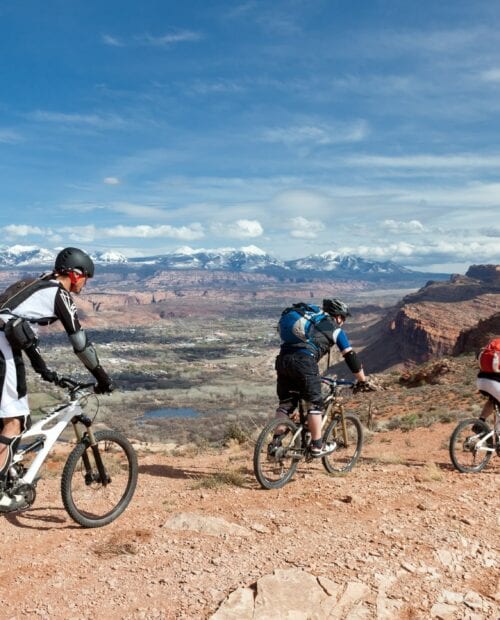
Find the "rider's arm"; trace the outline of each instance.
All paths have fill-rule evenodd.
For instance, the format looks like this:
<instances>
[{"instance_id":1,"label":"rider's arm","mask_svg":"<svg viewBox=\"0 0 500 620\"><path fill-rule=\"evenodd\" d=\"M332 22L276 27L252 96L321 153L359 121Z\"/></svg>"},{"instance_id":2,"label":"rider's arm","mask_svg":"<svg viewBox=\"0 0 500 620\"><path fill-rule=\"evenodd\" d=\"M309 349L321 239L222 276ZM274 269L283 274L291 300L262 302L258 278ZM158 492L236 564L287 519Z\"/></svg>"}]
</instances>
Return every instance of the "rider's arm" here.
<instances>
[{"instance_id":1,"label":"rider's arm","mask_svg":"<svg viewBox=\"0 0 500 620\"><path fill-rule=\"evenodd\" d=\"M366 379L361 363L355 351L353 350L345 333L342 329L338 328L334 333L334 339L336 344L344 358L344 360L355 377L360 381L364 382Z\"/></svg>"},{"instance_id":2,"label":"rider's arm","mask_svg":"<svg viewBox=\"0 0 500 620\"><path fill-rule=\"evenodd\" d=\"M61 287L56 296L55 303L55 314L61 321L67 333L75 353L84 365L97 380L101 391L111 391L112 382L108 375L102 367L99 360L97 353L93 345L88 339L87 335L81 326L79 320L76 307L71 296L66 290Z\"/></svg>"}]
</instances>

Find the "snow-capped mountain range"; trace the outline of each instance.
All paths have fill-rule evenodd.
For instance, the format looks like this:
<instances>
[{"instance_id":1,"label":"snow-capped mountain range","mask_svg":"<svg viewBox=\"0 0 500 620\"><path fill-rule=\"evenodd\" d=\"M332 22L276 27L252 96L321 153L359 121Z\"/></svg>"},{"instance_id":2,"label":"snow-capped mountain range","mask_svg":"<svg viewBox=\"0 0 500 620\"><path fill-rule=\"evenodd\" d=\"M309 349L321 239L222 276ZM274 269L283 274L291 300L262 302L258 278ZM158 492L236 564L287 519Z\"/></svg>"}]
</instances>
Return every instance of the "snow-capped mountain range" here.
<instances>
[{"instance_id":1,"label":"snow-capped mountain range","mask_svg":"<svg viewBox=\"0 0 500 620\"><path fill-rule=\"evenodd\" d=\"M240 272L266 272L274 275L300 272L319 273L336 277L347 277L359 279L367 277L401 277L414 275L418 273L390 261L379 262L349 255L343 255L330 251L292 260L284 261L277 259L255 246L249 246L238 249L233 248L211 249L193 249L189 247L183 247L169 253L145 257L128 258L119 252L111 251L90 253L96 264L129 267L149 266L167 270L220 270ZM53 265L58 250L29 246L15 245L15 246L0 248L0 268L46 268Z\"/></svg>"}]
</instances>

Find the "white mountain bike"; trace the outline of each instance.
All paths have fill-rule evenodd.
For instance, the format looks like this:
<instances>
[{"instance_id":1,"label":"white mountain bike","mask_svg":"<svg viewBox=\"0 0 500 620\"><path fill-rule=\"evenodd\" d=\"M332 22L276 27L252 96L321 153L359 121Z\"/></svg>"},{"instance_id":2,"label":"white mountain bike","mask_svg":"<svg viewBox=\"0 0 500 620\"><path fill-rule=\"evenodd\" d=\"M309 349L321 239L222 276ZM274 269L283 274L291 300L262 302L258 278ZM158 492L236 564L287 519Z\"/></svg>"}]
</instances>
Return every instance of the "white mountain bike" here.
<instances>
[{"instance_id":1,"label":"white mountain bike","mask_svg":"<svg viewBox=\"0 0 500 620\"><path fill-rule=\"evenodd\" d=\"M58 385L67 389L69 396L68 401L51 409L49 413L23 433L5 480L0 483L0 489L12 495L21 495L25 502L18 511L25 511L34 503L36 496L37 475L43 463L68 424L72 424L76 438L76 445L69 454L62 473L61 486L62 501L67 512L81 526L89 528L104 526L112 522L126 509L134 494L138 475L138 467L136 454L128 439L121 433L107 429L94 432L92 426L98 407L93 419L84 414L83 406L89 397L95 395L89 391L94 383L80 383L68 377L59 378ZM26 468L23 462L26 456L34 452L34 458Z\"/></svg>"}]
</instances>

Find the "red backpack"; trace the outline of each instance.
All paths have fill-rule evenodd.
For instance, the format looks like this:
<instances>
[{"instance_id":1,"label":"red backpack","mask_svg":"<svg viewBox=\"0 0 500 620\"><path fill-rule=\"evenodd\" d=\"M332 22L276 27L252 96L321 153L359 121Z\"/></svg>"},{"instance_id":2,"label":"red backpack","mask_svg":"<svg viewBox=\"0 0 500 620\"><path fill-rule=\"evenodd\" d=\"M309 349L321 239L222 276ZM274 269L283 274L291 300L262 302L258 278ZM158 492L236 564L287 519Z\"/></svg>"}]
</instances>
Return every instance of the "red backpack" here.
<instances>
[{"instance_id":1,"label":"red backpack","mask_svg":"<svg viewBox=\"0 0 500 620\"><path fill-rule=\"evenodd\" d=\"M495 338L487 346L480 351L478 359L481 371L491 373L500 373L500 338Z\"/></svg>"}]
</instances>

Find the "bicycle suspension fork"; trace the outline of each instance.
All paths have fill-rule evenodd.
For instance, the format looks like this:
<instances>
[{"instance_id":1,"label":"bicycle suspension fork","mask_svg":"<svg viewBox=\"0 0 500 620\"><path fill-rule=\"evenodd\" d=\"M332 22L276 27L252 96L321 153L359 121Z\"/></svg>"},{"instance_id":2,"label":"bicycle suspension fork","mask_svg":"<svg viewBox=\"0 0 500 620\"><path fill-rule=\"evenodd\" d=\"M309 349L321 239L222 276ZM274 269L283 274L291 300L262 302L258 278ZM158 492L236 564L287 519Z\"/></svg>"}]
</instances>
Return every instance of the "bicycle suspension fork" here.
<instances>
[{"instance_id":1,"label":"bicycle suspension fork","mask_svg":"<svg viewBox=\"0 0 500 620\"><path fill-rule=\"evenodd\" d=\"M95 438L92 427L92 421L86 416L83 415L72 421L76 437L78 442L83 442L87 443L92 451L99 476L98 481L105 486L112 481L106 470L100 453L98 444ZM94 475L88 452L86 449L82 455L82 460L86 471L85 479L87 484L96 481ZM78 425L78 421L86 427L86 434L82 433Z\"/></svg>"}]
</instances>

